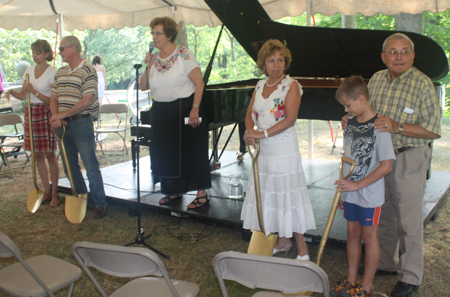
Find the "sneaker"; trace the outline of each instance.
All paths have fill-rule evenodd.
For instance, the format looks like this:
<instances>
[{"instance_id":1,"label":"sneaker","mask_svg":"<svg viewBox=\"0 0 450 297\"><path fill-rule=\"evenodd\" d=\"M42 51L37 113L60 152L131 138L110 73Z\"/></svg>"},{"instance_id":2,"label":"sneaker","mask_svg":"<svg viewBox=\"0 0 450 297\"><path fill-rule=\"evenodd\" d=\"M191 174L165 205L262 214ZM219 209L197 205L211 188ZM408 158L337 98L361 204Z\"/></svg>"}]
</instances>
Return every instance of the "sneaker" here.
<instances>
[{"instance_id":1,"label":"sneaker","mask_svg":"<svg viewBox=\"0 0 450 297\"><path fill-rule=\"evenodd\" d=\"M346 290L345 289L341 289L340 294L341 297L370 297L373 293L373 287L370 292L368 292L363 289L362 288L360 284L359 283L354 286L353 287Z\"/></svg>"},{"instance_id":2,"label":"sneaker","mask_svg":"<svg viewBox=\"0 0 450 297\"><path fill-rule=\"evenodd\" d=\"M106 216L107 212L107 208L105 207L97 207L96 210L94 218L96 219L100 219Z\"/></svg>"},{"instance_id":3,"label":"sneaker","mask_svg":"<svg viewBox=\"0 0 450 297\"><path fill-rule=\"evenodd\" d=\"M345 291L352 288L356 286L359 286L359 282L350 283L350 282L344 279L342 279L338 281L336 286L333 287L330 291L330 296L335 297L343 296L339 294L341 290Z\"/></svg>"}]
</instances>

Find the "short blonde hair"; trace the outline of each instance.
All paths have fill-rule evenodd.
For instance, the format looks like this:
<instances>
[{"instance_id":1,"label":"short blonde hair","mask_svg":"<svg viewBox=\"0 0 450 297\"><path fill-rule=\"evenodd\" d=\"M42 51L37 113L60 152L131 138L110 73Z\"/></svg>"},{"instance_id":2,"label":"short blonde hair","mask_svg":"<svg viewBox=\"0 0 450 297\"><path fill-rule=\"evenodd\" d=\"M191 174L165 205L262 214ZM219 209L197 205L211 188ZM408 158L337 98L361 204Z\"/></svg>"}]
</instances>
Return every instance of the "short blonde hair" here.
<instances>
[{"instance_id":1,"label":"short blonde hair","mask_svg":"<svg viewBox=\"0 0 450 297\"><path fill-rule=\"evenodd\" d=\"M47 53L49 54L46 59L48 61L52 61L54 58L53 51L50 45L46 40L38 39L32 44L31 45L31 49L34 51Z\"/></svg>"},{"instance_id":2,"label":"short blonde hair","mask_svg":"<svg viewBox=\"0 0 450 297\"><path fill-rule=\"evenodd\" d=\"M158 25L162 25L163 27L164 32L166 35L166 37L170 38L170 42L174 43L178 34L178 26L177 24L172 18L168 17L158 17L153 19L150 23L150 27L152 30L154 26Z\"/></svg>"},{"instance_id":3,"label":"short blonde hair","mask_svg":"<svg viewBox=\"0 0 450 297\"><path fill-rule=\"evenodd\" d=\"M280 51L281 55L285 57L285 73L289 68L292 60L292 56L290 50L280 41L275 39L271 39L266 41L261 48L258 53L257 65L260 70L265 73L265 62L266 58L274 54L275 52Z\"/></svg>"}]
</instances>

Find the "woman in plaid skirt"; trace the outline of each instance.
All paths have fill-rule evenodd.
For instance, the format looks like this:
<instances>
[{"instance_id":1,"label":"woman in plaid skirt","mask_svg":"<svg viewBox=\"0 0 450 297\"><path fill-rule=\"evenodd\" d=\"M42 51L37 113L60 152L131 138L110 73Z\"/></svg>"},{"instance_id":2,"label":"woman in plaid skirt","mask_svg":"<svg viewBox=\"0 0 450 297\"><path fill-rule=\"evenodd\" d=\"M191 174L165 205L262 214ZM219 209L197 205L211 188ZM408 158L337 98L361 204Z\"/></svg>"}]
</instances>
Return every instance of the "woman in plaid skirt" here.
<instances>
[{"instance_id":1,"label":"woman in plaid skirt","mask_svg":"<svg viewBox=\"0 0 450 297\"><path fill-rule=\"evenodd\" d=\"M45 40L38 40L31 45L33 60L37 64L28 68L23 76L24 80L29 73L29 84L25 80L20 92L10 90L5 94L9 100L11 95L20 100L24 100L28 92L30 94L33 140L36 163L40 178L45 192L43 202L50 201L51 207L55 207L60 204L58 192L57 193L59 174L59 168L55 152L57 148L56 138L53 133L49 122L51 115L49 106L50 102L51 88L56 71L47 62L53 60L53 52L49 43ZM28 109L25 109L25 125L24 147L27 152L31 150L30 142L29 119ZM48 162L48 169L45 160L46 158ZM50 190L50 179L52 186Z\"/></svg>"}]
</instances>

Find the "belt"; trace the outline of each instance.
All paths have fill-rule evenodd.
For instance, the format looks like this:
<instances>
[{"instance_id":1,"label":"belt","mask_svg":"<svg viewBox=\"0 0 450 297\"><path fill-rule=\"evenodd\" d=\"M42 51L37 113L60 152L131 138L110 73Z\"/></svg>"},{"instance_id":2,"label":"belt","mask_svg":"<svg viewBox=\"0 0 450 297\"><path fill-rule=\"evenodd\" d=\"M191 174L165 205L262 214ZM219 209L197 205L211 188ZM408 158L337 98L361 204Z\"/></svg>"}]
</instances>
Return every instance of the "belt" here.
<instances>
[{"instance_id":1,"label":"belt","mask_svg":"<svg viewBox=\"0 0 450 297\"><path fill-rule=\"evenodd\" d=\"M398 149L395 149L394 151L396 155L397 155L408 150L414 148L412 147L406 146L408 147L402 147Z\"/></svg>"},{"instance_id":2,"label":"belt","mask_svg":"<svg viewBox=\"0 0 450 297\"><path fill-rule=\"evenodd\" d=\"M64 121L69 122L80 119L85 118L90 116L90 114L78 114L76 115L72 115L74 116L67 117L63 119Z\"/></svg>"}]
</instances>

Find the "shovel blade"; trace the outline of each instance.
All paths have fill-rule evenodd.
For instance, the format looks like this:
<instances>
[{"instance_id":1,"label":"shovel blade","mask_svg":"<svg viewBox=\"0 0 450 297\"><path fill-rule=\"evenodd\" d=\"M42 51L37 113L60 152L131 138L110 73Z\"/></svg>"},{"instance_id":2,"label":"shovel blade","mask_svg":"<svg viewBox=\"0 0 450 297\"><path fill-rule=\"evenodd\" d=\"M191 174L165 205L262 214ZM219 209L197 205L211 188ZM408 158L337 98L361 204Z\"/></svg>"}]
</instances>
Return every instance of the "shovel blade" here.
<instances>
[{"instance_id":1,"label":"shovel blade","mask_svg":"<svg viewBox=\"0 0 450 297\"><path fill-rule=\"evenodd\" d=\"M34 213L38 210L42 202L45 192L45 191L41 189L37 190L38 189L32 189L29 194L27 202L27 208L29 212Z\"/></svg>"},{"instance_id":2,"label":"shovel blade","mask_svg":"<svg viewBox=\"0 0 450 297\"><path fill-rule=\"evenodd\" d=\"M65 213L66 217L70 223L74 224L78 224L82 222L86 214L87 202L87 198L88 194L86 192L85 194L81 194L77 196L66 196L65 199Z\"/></svg>"},{"instance_id":3,"label":"shovel blade","mask_svg":"<svg viewBox=\"0 0 450 297\"><path fill-rule=\"evenodd\" d=\"M267 256L272 256L277 240L278 236L276 234L272 234L272 233L267 236L262 232L254 229L248 249L248 254L262 255Z\"/></svg>"}]
</instances>

